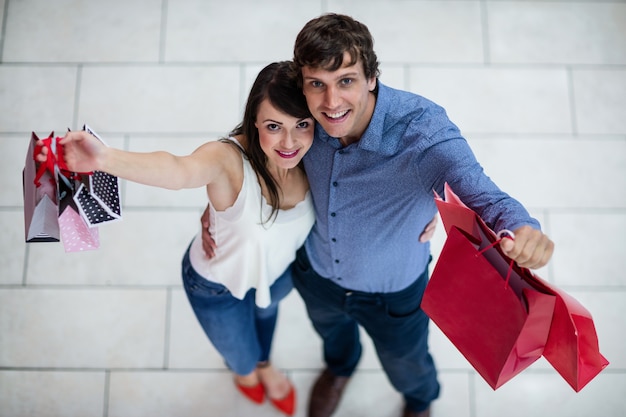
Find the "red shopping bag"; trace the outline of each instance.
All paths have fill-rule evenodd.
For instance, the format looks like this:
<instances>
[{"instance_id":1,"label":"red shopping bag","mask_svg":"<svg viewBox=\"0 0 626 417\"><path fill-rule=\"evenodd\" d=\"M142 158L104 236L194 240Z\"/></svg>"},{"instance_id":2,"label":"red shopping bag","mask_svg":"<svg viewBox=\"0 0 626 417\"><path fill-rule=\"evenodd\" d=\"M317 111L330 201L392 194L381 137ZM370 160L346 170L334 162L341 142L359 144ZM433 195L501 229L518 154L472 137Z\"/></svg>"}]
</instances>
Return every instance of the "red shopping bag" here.
<instances>
[{"instance_id":1,"label":"red shopping bag","mask_svg":"<svg viewBox=\"0 0 626 417\"><path fill-rule=\"evenodd\" d=\"M604 369L608 366L609 362L599 351L599 343L591 313L576 300L565 292L535 276L534 286L556 296L555 310L549 335L543 355L547 360L577 393Z\"/></svg>"},{"instance_id":2,"label":"red shopping bag","mask_svg":"<svg viewBox=\"0 0 626 417\"><path fill-rule=\"evenodd\" d=\"M608 360L600 353L597 335L591 314L576 300L563 291L548 283L527 269L520 269L512 264L511 270L516 277L510 280L511 284L516 285L517 277L521 278L522 294L529 295L528 288L554 297L554 309L546 343L542 354L577 393L609 364ZM446 183L444 193L445 201L436 196L436 202L448 236L447 245L455 229L462 230L468 239L481 242L485 233L493 241L493 233L471 209L467 208ZM502 273L502 262L508 262L507 256L491 251L492 261ZM441 255L432 277L442 260ZM528 310L532 312L532 304L528 303Z\"/></svg>"},{"instance_id":3,"label":"red shopping bag","mask_svg":"<svg viewBox=\"0 0 626 417\"><path fill-rule=\"evenodd\" d=\"M449 228L448 236L423 296L422 308L476 370L494 390L501 386L541 357L547 339L555 303L555 297L536 290L524 282L517 267L509 271L510 265L501 257L498 246L488 247L495 239L477 229L478 239L468 235L455 226Z\"/></svg>"}]
</instances>

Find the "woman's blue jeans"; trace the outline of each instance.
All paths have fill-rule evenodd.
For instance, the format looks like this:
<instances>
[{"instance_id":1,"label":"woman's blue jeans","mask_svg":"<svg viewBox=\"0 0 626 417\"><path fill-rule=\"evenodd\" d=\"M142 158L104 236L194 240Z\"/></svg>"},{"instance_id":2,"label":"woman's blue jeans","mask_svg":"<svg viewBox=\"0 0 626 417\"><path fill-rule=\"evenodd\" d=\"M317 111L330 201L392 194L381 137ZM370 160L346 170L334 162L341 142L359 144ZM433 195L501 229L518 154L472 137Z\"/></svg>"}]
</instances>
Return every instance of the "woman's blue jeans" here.
<instances>
[{"instance_id":1,"label":"woman's blue jeans","mask_svg":"<svg viewBox=\"0 0 626 417\"><path fill-rule=\"evenodd\" d=\"M184 288L192 308L200 324L211 342L224 359L226 366L238 375L247 375L255 369L258 363L269 360L271 346L278 314L278 303L293 289L289 267L271 286L271 305L266 308L259 308L255 303L255 289L249 290L243 300L235 298L224 285L206 280L195 271L191 265L188 250L182 261L182 276Z\"/></svg>"},{"instance_id":2,"label":"woman's blue jeans","mask_svg":"<svg viewBox=\"0 0 626 417\"><path fill-rule=\"evenodd\" d=\"M361 355L361 346L358 326L361 325L372 339L382 366L395 389L403 394L408 408L414 411L421 411L429 407L430 403L438 397L440 388L433 360L428 350L428 332L429 318L420 307L421 300L428 278L427 268L407 289L392 293L370 293L347 290L320 276L311 267L305 250L303 246L298 252L293 267L293 284L305 302L309 316L316 331L323 338L324 359L331 372L338 376L350 376L356 368Z\"/></svg>"}]
</instances>

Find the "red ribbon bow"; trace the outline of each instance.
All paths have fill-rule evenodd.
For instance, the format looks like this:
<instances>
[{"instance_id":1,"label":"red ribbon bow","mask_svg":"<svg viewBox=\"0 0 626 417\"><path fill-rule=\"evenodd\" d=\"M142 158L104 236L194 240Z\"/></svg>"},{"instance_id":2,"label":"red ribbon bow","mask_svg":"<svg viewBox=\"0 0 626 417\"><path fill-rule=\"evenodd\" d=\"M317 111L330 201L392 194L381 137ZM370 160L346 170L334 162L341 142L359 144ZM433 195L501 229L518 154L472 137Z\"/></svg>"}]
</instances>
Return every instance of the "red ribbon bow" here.
<instances>
[{"instance_id":1,"label":"red ribbon bow","mask_svg":"<svg viewBox=\"0 0 626 417\"><path fill-rule=\"evenodd\" d=\"M48 138L42 139L43 145L39 145L35 146L33 157L34 159L41 152L44 147L48 149L46 160L39 165L34 181L35 185L38 187L41 185L40 180L46 171L50 172L54 179L55 173L55 165L59 166L62 175L68 178L75 178L76 174L70 172L64 159L63 154L63 147L58 144L62 138L60 137L53 138L54 132L52 132ZM56 155L52 148L53 141L55 141Z\"/></svg>"}]
</instances>

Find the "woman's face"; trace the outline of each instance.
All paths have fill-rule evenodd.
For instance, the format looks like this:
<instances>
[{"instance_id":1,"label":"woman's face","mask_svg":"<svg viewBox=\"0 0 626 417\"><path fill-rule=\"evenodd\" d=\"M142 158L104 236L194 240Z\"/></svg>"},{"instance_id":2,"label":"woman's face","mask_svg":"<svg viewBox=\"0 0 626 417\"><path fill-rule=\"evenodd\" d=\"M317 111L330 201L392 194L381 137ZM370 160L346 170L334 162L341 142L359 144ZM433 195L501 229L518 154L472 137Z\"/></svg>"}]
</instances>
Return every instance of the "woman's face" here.
<instances>
[{"instance_id":1,"label":"woman's face","mask_svg":"<svg viewBox=\"0 0 626 417\"><path fill-rule=\"evenodd\" d=\"M260 146L268 158L268 167L274 167L288 169L296 167L312 144L314 133L314 120L311 118L299 119L277 110L267 99L262 101L259 107L256 119L255 125L259 133Z\"/></svg>"}]
</instances>

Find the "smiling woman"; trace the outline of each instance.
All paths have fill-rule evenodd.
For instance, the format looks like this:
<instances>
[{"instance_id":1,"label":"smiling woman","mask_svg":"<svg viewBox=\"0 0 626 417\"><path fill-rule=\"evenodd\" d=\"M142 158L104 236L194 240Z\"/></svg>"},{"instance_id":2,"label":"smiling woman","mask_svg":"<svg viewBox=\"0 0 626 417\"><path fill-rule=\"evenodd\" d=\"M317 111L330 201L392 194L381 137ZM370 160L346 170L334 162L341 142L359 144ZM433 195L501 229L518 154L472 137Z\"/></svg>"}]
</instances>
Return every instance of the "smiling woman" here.
<instances>
[{"instance_id":1,"label":"smiling woman","mask_svg":"<svg viewBox=\"0 0 626 417\"><path fill-rule=\"evenodd\" d=\"M203 144L188 156L176 156L166 152L135 153L107 147L86 132L70 132L61 140L68 169L75 172L103 171L134 182L171 189L191 188L206 186L210 204L211 232L218 246L213 257L209 260L202 247L201 231L192 241L183 259L183 282L189 300L198 320L211 341L235 375L235 383L239 390L254 402L262 402L266 395L274 406L289 416L295 411L295 391L288 378L269 363L271 344L277 319L278 303L293 289L289 266L313 225L314 216L307 178L300 163L313 142L314 122L290 69L290 61L269 64L260 72L251 89L242 122L225 138ZM37 158L44 162L46 154L45 146Z\"/></svg>"}]
</instances>

